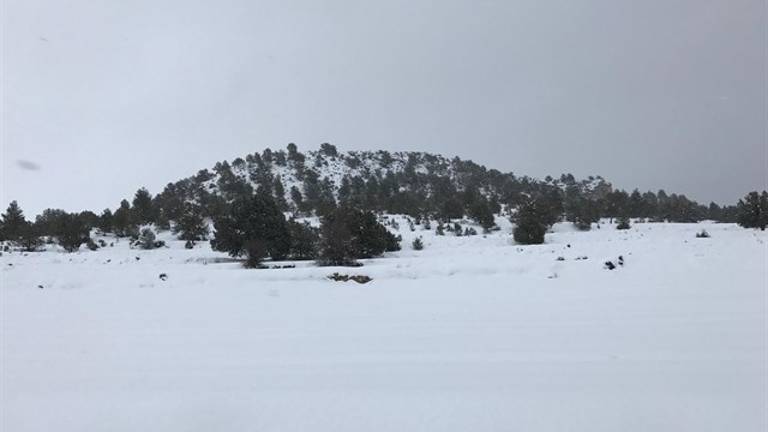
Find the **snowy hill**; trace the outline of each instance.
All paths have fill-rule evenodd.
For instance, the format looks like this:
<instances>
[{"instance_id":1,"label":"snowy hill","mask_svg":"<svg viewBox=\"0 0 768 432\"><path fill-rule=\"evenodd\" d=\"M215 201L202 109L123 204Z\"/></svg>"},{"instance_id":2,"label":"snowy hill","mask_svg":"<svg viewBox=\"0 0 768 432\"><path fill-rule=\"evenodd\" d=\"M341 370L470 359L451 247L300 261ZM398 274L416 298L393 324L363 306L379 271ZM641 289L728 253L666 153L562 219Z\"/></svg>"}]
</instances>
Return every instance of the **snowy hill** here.
<instances>
[{"instance_id":1,"label":"snowy hill","mask_svg":"<svg viewBox=\"0 0 768 432\"><path fill-rule=\"evenodd\" d=\"M541 187L552 187L564 190L569 186L575 187L587 196L601 197L612 190L612 185L598 175L579 181L567 173L558 178L535 179L525 176L519 177L512 173L504 173L455 157L450 159L443 156L420 152L356 151L340 152L331 144L323 144L319 150L312 150L302 153L290 144L287 151L268 149L233 160L219 162L211 170L205 169L192 176L166 188L165 194L176 194L180 189L188 192L187 200L200 201L194 192L201 190L208 194L223 196L246 189L253 190L263 187L271 191L275 188L275 183L279 183L279 199L285 198L294 208L298 204L290 191L295 188L305 197L310 196L313 183L338 199L345 188L370 188L372 183L377 187L392 187L394 193L414 193L426 198L433 196L440 180L447 180L455 191L476 190L487 198L507 202L511 200L515 194L526 193Z\"/></svg>"}]
</instances>

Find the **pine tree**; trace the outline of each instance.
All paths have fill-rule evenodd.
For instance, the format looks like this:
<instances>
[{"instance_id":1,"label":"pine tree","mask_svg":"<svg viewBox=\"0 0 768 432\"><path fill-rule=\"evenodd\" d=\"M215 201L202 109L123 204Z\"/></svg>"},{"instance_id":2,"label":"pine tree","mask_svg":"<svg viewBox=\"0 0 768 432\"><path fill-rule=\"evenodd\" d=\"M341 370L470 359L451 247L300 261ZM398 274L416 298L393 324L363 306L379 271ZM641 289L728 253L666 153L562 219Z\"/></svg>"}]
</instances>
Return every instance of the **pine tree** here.
<instances>
[{"instance_id":1,"label":"pine tree","mask_svg":"<svg viewBox=\"0 0 768 432\"><path fill-rule=\"evenodd\" d=\"M227 252L234 257L247 255L246 267L258 267L262 259L268 256L275 260L283 260L290 251L290 236L285 218L269 194L262 192L249 197L240 198L231 203L225 213L214 218L214 226L215 232L211 243L212 249Z\"/></svg>"},{"instance_id":2,"label":"pine tree","mask_svg":"<svg viewBox=\"0 0 768 432\"><path fill-rule=\"evenodd\" d=\"M539 204L535 199L529 199L519 206L511 221L516 225L513 232L514 239L517 243L524 244L539 244L544 243L545 235L548 225L544 223L546 210L542 209Z\"/></svg>"},{"instance_id":3,"label":"pine tree","mask_svg":"<svg viewBox=\"0 0 768 432\"><path fill-rule=\"evenodd\" d=\"M177 235L180 240L185 240L190 242L190 246L194 247L195 242L207 239L209 231L208 225L205 220L202 209L197 204L187 203L182 214L176 222L173 228L173 233Z\"/></svg>"},{"instance_id":4,"label":"pine tree","mask_svg":"<svg viewBox=\"0 0 768 432\"><path fill-rule=\"evenodd\" d=\"M291 242L290 251L290 258L297 260L309 260L317 258L319 243L320 240L319 229L313 227L308 223L301 223L293 219L288 221L288 228Z\"/></svg>"},{"instance_id":5,"label":"pine tree","mask_svg":"<svg viewBox=\"0 0 768 432\"><path fill-rule=\"evenodd\" d=\"M469 217L476 221L483 229L486 233L495 226L495 222L494 215L488 202L485 198L481 197L469 204L468 211Z\"/></svg>"},{"instance_id":6,"label":"pine tree","mask_svg":"<svg viewBox=\"0 0 768 432\"><path fill-rule=\"evenodd\" d=\"M412 248L417 251L423 250L424 246L423 242L421 238L422 237L418 237L414 239L412 243Z\"/></svg>"},{"instance_id":7,"label":"pine tree","mask_svg":"<svg viewBox=\"0 0 768 432\"><path fill-rule=\"evenodd\" d=\"M155 214L153 206L152 195L148 192L146 188L141 188L136 193L132 202L135 222L139 224L146 224L155 222Z\"/></svg>"},{"instance_id":8,"label":"pine tree","mask_svg":"<svg viewBox=\"0 0 768 432\"><path fill-rule=\"evenodd\" d=\"M617 219L617 223L616 228L619 230L626 230L630 228L630 218L626 216L621 216Z\"/></svg>"},{"instance_id":9,"label":"pine tree","mask_svg":"<svg viewBox=\"0 0 768 432\"><path fill-rule=\"evenodd\" d=\"M325 156L333 158L339 155L336 147L335 146L328 143L324 143L322 144L321 144L319 153Z\"/></svg>"},{"instance_id":10,"label":"pine tree","mask_svg":"<svg viewBox=\"0 0 768 432\"><path fill-rule=\"evenodd\" d=\"M737 206L738 212L737 221L740 226L747 228L758 228L764 231L768 223L768 192L763 191L760 195L756 190L747 194L743 199L738 202Z\"/></svg>"},{"instance_id":11,"label":"pine tree","mask_svg":"<svg viewBox=\"0 0 768 432\"><path fill-rule=\"evenodd\" d=\"M293 201L296 211L302 213L306 211L305 204L303 198L302 192L296 186L292 186L290 192L291 196L291 200Z\"/></svg>"},{"instance_id":12,"label":"pine tree","mask_svg":"<svg viewBox=\"0 0 768 432\"><path fill-rule=\"evenodd\" d=\"M62 216L61 227L61 231L57 236L58 243L68 252L74 252L78 250L82 244L87 243L90 239L90 230L84 222L78 215L68 213Z\"/></svg>"},{"instance_id":13,"label":"pine tree","mask_svg":"<svg viewBox=\"0 0 768 432\"><path fill-rule=\"evenodd\" d=\"M281 179L278 175L274 181L274 193L275 201L279 209L284 212L289 209L288 203L285 196L285 190Z\"/></svg>"},{"instance_id":14,"label":"pine tree","mask_svg":"<svg viewBox=\"0 0 768 432\"><path fill-rule=\"evenodd\" d=\"M36 225L25 221L25 223L21 230L19 239L15 243L26 252L37 252L43 244L43 240L41 239L39 231Z\"/></svg>"},{"instance_id":15,"label":"pine tree","mask_svg":"<svg viewBox=\"0 0 768 432\"><path fill-rule=\"evenodd\" d=\"M372 258L388 251L400 250L399 239L392 234L381 224L376 220L376 216L371 212L366 212L341 206L323 217L321 227L320 257L318 261L319 265L356 265L356 259L363 258Z\"/></svg>"},{"instance_id":16,"label":"pine tree","mask_svg":"<svg viewBox=\"0 0 768 432\"><path fill-rule=\"evenodd\" d=\"M6 213L2 214L2 240L17 241L21 238L23 232L27 227L28 223L25 218L23 212L16 201L14 199L7 208Z\"/></svg>"},{"instance_id":17,"label":"pine tree","mask_svg":"<svg viewBox=\"0 0 768 432\"><path fill-rule=\"evenodd\" d=\"M128 201L126 199L122 200L119 208L115 212L112 218L112 225L114 233L119 237L133 236L138 234L138 230L134 221L133 212Z\"/></svg>"},{"instance_id":18,"label":"pine tree","mask_svg":"<svg viewBox=\"0 0 768 432\"><path fill-rule=\"evenodd\" d=\"M570 213L572 217L572 221L576 227L580 230L586 231L591 229L591 224L599 221L599 206L596 201L583 197L579 197L579 198L571 202Z\"/></svg>"}]
</instances>

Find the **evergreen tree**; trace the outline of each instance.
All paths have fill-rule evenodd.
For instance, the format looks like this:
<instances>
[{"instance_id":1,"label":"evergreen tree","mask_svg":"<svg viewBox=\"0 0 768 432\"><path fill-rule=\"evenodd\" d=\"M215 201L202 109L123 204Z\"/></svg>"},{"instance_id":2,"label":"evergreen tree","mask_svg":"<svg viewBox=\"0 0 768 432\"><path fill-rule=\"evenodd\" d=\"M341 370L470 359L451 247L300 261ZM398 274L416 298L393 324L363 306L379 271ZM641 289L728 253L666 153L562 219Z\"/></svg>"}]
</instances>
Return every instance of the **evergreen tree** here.
<instances>
[{"instance_id":1,"label":"evergreen tree","mask_svg":"<svg viewBox=\"0 0 768 432\"><path fill-rule=\"evenodd\" d=\"M279 176L274 179L274 193L275 201L280 211L287 211L289 208L288 203L285 196L285 190L282 182Z\"/></svg>"},{"instance_id":2,"label":"evergreen tree","mask_svg":"<svg viewBox=\"0 0 768 432\"><path fill-rule=\"evenodd\" d=\"M136 193L132 202L133 206L134 219L137 224L146 224L155 222L155 214L153 206L152 195L148 192L146 188L141 188Z\"/></svg>"},{"instance_id":3,"label":"evergreen tree","mask_svg":"<svg viewBox=\"0 0 768 432\"><path fill-rule=\"evenodd\" d=\"M413 240L412 245L413 250L419 251L424 249L424 245L422 240L421 237L418 237Z\"/></svg>"},{"instance_id":4,"label":"evergreen tree","mask_svg":"<svg viewBox=\"0 0 768 432\"><path fill-rule=\"evenodd\" d=\"M162 241L157 241L156 236L153 230L148 227L146 227L141 230L137 243L140 248L147 250L155 249L164 246L165 243Z\"/></svg>"},{"instance_id":5,"label":"evergreen tree","mask_svg":"<svg viewBox=\"0 0 768 432\"><path fill-rule=\"evenodd\" d=\"M626 230L630 228L630 218L626 216L621 216L617 219L617 223L616 228L619 230Z\"/></svg>"},{"instance_id":6,"label":"evergreen tree","mask_svg":"<svg viewBox=\"0 0 768 432\"><path fill-rule=\"evenodd\" d=\"M333 158L339 155L336 147L335 146L328 143L324 143L322 144L321 144L319 153L325 156Z\"/></svg>"},{"instance_id":7,"label":"evergreen tree","mask_svg":"<svg viewBox=\"0 0 768 432\"><path fill-rule=\"evenodd\" d=\"M262 192L247 198L239 198L230 204L228 210L223 214L214 218L214 237L211 241L212 249L227 252L234 257L247 255L247 267L258 267L264 257L268 256L275 260L283 260L290 251L290 238L286 221L284 216L275 203L273 198L266 193Z\"/></svg>"},{"instance_id":8,"label":"evergreen tree","mask_svg":"<svg viewBox=\"0 0 768 432\"><path fill-rule=\"evenodd\" d=\"M288 221L288 229L290 236L291 243L290 250L290 258L297 260L309 260L317 258L320 238L319 229L313 227L308 223L302 223L292 219Z\"/></svg>"},{"instance_id":9,"label":"evergreen tree","mask_svg":"<svg viewBox=\"0 0 768 432\"><path fill-rule=\"evenodd\" d=\"M11 202L6 211L2 216L2 240L18 241L21 237L28 223L25 218L23 212L15 200Z\"/></svg>"},{"instance_id":10,"label":"evergreen tree","mask_svg":"<svg viewBox=\"0 0 768 432\"><path fill-rule=\"evenodd\" d=\"M275 152L274 153L274 163L278 166L285 166L287 165L287 161L286 154L284 151L280 150Z\"/></svg>"},{"instance_id":11,"label":"evergreen tree","mask_svg":"<svg viewBox=\"0 0 768 432\"><path fill-rule=\"evenodd\" d=\"M643 213L643 199L641 194L638 189L634 189L629 198L628 209L628 215L631 217L646 217Z\"/></svg>"},{"instance_id":12,"label":"evergreen tree","mask_svg":"<svg viewBox=\"0 0 768 432\"><path fill-rule=\"evenodd\" d=\"M315 170L307 170L305 174L303 185L304 199L307 210L317 210L319 204L321 200L321 195L322 195L319 176Z\"/></svg>"},{"instance_id":13,"label":"evergreen tree","mask_svg":"<svg viewBox=\"0 0 768 432\"><path fill-rule=\"evenodd\" d=\"M737 207L738 216L737 221L740 226L747 228L758 228L764 231L768 223L768 192L764 191L760 195L756 190L747 194L744 199L739 200Z\"/></svg>"},{"instance_id":14,"label":"evergreen tree","mask_svg":"<svg viewBox=\"0 0 768 432\"><path fill-rule=\"evenodd\" d=\"M599 221L599 206L597 202L588 198L580 196L569 201L566 211L570 214L571 220L579 230L590 230L591 224Z\"/></svg>"},{"instance_id":15,"label":"evergreen tree","mask_svg":"<svg viewBox=\"0 0 768 432\"><path fill-rule=\"evenodd\" d=\"M377 221L375 215L371 212L366 212L341 206L323 217L321 227L321 237L319 265L356 265L356 259L375 257L387 251L399 250L399 240Z\"/></svg>"},{"instance_id":16,"label":"evergreen tree","mask_svg":"<svg viewBox=\"0 0 768 432\"><path fill-rule=\"evenodd\" d=\"M74 252L78 250L82 244L87 243L90 239L90 230L81 218L74 214L67 213L62 216L60 232L57 235L58 243L68 252Z\"/></svg>"},{"instance_id":17,"label":"evergreen tree","mask_svg":"<svg viewBox=\"0 0 768 432\"><path fill-rule=\"evenodd\" d=\"M265 163L270 164L273 162L273 153L271 149L269 148L265 148L262 153L262 159Z\"/></svg>"},{"instance_id":18,"label":"evergreen tree","mask_svg":"<svg viewBox=\"0 0 768 432\"><path fill-rule=\"evenodd\" d=\"M468 215L479 224L485 232L488 232L491 228L495 226L495 222L494 215L488 202L485 198L479 197L469 204L468 211Z\"/></svg>"},{"instance_id":19,"label":"evergreen tree","mask_svg":"<svg viewBox=\"0 0 768 432\"><path fill-rule=\"evenodd\" d=\"M25 223L22 227L18 238L14 243L20 247L21 247L24 252L35 252L39 250L43 244L43 241L40 236L39 230L35 224L25 221Z\"/></svg>"},{"instance_id":20,"label":"evergreen tree","mask_svg":"<svg viewBox=\"0 0 768 432\"><path fill-rule=\"evenodd\" d=\"M291 196L291 200L293 201L295 208L297 212L306 212L306 207L304 202L302 193L296 186L292 186L290 192Z\"/></svg>"},{"instance_id":21,"label":"evergreen tree","mask_svg":"<svg viewBox=\"0 0 768 432\"><path fill-rule=\"evenodd\" d=\"M512 218L512 222L516 225L513 232L514 239L517 243L524 244L539 244L543 243L548 226L544 221L546 220L546 211L536 199L528 199L518 207L517 211Z\"/></svg>"},{"instance_id":22,"label":"evergreen tree","mask_svg":"<svg viewBox=\"0 0 768 432\"><path fill-rule=\"evenodd\" d=\"M287 159L294 164L294 166L299 168L303 167L305 160L305 156L297 150L297 146L293 143L289 143L287 146L287 152L288 150Z\"/></svg>"},{"instance_id":23,"label":"evergreen tree","mask_svg":"<svg viewBox=\"0 0 768 432\"><path fill-rule=\"evenodd\" d=\"M89 230L98 227L99 223L99 217L91 211L87 210L79 213L78 216L85 225Z\"/></svg>"},{"instance_id":24,"label":"evergreen tree","mask_svg":"<svg viewBox=\"0 0 768 432\"><path fill-rule=\"evenodd\" d=\"M184 207L184 211L176 222L173 228L173 232L177 235L180 240L185 240L189 242L192 247L198 241L204 240L207 238L209 231L208 225L205 220L202 209L197 205L188 202Z\"/></svg>"},{"instance_id":25,"label":"evergreen tree","mask_svg":"<svg viewBox=\"0 0 768 432\"><path fill-rule=\"evenodd\" d=\"M115 212L112 219L112 225L114 234L120 237L130 236L134 234L139 234L134 220L132 210L128 201L124 199L122 200L119 208Z\"/></svg>"},{"instance_id":26,"label":"evergreen tree","mask_svg":"<svg viewBox=\"0 0 768 432\"><path fill-rule=\"evenodd\" d=\"M333 185L329 178L325 177L320 184L320 195L316 205L316 210L318 215L322 216L332 211L336 208L336 201L334 196L334 192Z\"/></svg>"},{"instance_id":27,"label":"evergreen tree","mask_svg":"<svg viewBox=\"0 0 768 432\"><path fill-rule=\"evenodd\" d=\"M352 200L352 189L351 182L349 176L344 176L341 181L338 191L338 200L340 206L351 206Z\"/></svg>"}]
</instances>

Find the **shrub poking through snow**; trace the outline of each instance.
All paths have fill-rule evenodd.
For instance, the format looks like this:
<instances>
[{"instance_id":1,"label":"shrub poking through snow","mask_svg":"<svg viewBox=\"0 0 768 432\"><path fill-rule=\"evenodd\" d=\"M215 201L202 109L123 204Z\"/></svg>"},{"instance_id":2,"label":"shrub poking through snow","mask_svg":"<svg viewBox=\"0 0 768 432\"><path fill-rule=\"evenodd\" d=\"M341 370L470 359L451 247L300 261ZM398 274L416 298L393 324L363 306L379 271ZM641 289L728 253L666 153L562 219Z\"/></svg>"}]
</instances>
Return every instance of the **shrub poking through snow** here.
<instances>
[{"instance_id":1,"label":"shrub poking through snow","mask_svg":"<svg viewBox=\"0 0 768 432\"><path fill-rule=\"evenodd\" d=\"M604 268L609 270L613 270L619 267L620 266L624 266L624 260L623 256L620 255L615 262L609 260L604 263Z\"/></svg>"},{"instance_id":2,"label":"shrub poking through snow","mask_svg":"<svg viewBox=\"0 0 768 432\"><path fill-rule=\"evenodd\" d=\"M424 249L424 245L422 239L419 237L418 237L413 240L412 245L413 250L419 251Z\"/></svg>"},{"instance_id":3,"label":"shrub poking through snow","mask_svg":"<svg viewBox=\"0 0 768 432\"><path fill-rule=\"evenodd\" d=\"M86 244L89 250L94 251L98 250L99 249L99 245L91 239L89 238Z\"/></svg>"},{"instance_id":4,"label":"shrub poking through snow","mask_svg":"<svg viewBox=\"0 0 768 432\"><path fill-rule=\"evenodd\" d=\"M710 234L705 230L702 229L700 232L696 233L696 238L710 238Z\"/></svg>"},{"instance_id":5,"label":"shrub poking through snow","mask_svg":"<svg viewBox=\"0 0 768 432\"><path fill-rule=\"evenodd\" d=\"M148 250L162 247L166 244L162 241L157 241L154 233L151 228L146 227L142 229L137 243L140 248Z\"/></svg>"},{"instance_id":6,"label":"shrub poking through snow","mask_svg":"<svg viewBox=\"0 0 768 432\"><path fill-rule=\"evenodd\" d=\"M617 224L616 229L621 230L626 230L630 228L630 224L629 217L623 216L617 219Z\"/></svg>"},{"instance_id":7,"label":"shrub poking through snow","mask_svg":"<svg viewBox=\"0 0 768 432\"><path fill-rule=\"evenodd\" d=\"M364 275L349 275L336 273L332 273L334 274L328 276L328 279L339 282L343 282L352 281L356 282L360 284L364 284L373 281L371 277Z\"/></svg>"}]
</instances>

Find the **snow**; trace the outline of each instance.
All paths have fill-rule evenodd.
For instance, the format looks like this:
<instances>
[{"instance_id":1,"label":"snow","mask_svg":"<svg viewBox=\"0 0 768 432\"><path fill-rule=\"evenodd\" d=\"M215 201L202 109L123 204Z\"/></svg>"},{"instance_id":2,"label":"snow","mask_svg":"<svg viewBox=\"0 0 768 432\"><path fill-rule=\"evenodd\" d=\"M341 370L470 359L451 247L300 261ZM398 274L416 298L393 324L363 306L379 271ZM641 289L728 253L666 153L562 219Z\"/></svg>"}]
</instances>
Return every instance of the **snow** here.
<instances>
[{"instance_id":1,"label":"snow","mask_svg":"<svg viewBox=\"0 0 768 432\"><path fill-rule=\"evenodd\" d=\"M129 249L125 240L96 252L5 254L0 258L1 365L0 376L0 431L179 431L202 430L251 431L454 431L507 430L534 431L768 431L767 234L724 224L634 224L630 231L618 231L608 224L584 233L561 223L547 238L547 245L515 246L502 219L502 231L470 237L438 236L417 226L414 233L400 217L403 250L365 263L361 268L320 268L305 262L293 269L246 270L203 244L191 251L162 233L171 248L151 251ZM333 282L325 278L334 271L372 276L371 284ZM624 256L625 265L609 272L602 262ZM409 244L417 234L424 238L425 250L412 251ZM694 238L704 228L712 238Z\"/></svg>"}]
</instances>

